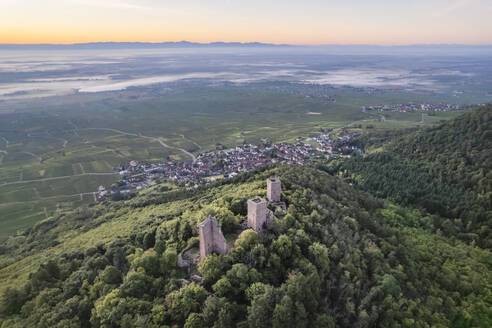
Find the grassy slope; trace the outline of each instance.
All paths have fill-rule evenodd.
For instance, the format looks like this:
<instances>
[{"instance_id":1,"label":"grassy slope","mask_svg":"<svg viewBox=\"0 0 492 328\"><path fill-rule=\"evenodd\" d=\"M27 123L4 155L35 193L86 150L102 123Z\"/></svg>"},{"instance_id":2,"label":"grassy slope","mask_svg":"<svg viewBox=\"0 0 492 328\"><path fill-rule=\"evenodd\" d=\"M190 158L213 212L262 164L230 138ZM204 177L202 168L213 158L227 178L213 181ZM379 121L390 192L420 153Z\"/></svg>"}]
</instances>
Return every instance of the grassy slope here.
<instances>
[{"instance_id":1,"label":"grassy slope","mask_svg":"<svg viewBox=\"0 0 492 328\"><path fill-rule=\"evenodd\" d=\"M149 217L163 217L176 215L181 212L183 208L194 208L194 196L190 198L178 201L167 202L142 208L133 209L132 204L136 203L139 199L127 201L123 203L114 203L97 205L89 210L91 214L90 223L85 224L75 219L64 221L68 218L77 217L83 210L74 210L40 222L32 229L34 237L46 233L42 238L48 244L52 243L57 245L48 248L40 247L39 252L25 251L31 247L23 245L26 241L25 236L13 237L6 242L10 249L21 248L17 252L0 255L0 261L2 268L0 272L0 286L6 286L22 283L33 270L53 256L72 251L82 251L102 243L108 243L118 238L124 238L129 236L131 232ZM241 185L241 191L246 198L263 192L260 188L261 182L257 182ZM222 194L237 192L237 187L233 185L228 185L197 194L204 195L209 199L216 193ZM144 193L142 197L155 196L161 187L157 187ZM37 246L39 241L30 239ZM10 265L4 267L5 263L14 262ZM91 217L96 213L97 217Z\"/></svg>"},{"instance_id":2,"label":"grassy slope","mask_svg":"<svg viewBox=\"0 0 492 328\"><path fill-rule=\"evenodd\" d=\"M62 254L83 253L90 248L109 244L118 239L129 245L135 244L135 234L153 227L163 227L176 220L195 222L193 236L197 236L196 224L202 215L201 209L205 206L238 200L243 203L248 197L265 194L265 177L275 174L280 176L284 182L284 195L293 201L292 205L297 209L291 212L300 214L290 225L299 227L303 224L313 225L309 215L301 216L301 212L313 210L323 217L332 217L325 227L332 235L331 247L353 247L362 249L369 238L379 245L378 251L370 256L380 258L381 263L377 267L369 269L367 264L341 264L348 258L354 261L365 261L360 252L346 254L343 261L332 259L330 265L333 279L341 279L336 285L360 286L361 271L379 272L390 265L392 274L399 279L406 298L412 299L416 288L422 293L432 294L434 298L448 288L470 288L467 293L460 297L463 304L456 304L458 313L466 313L473 318L477 315L477 310L472 303L473 297L479 297L481 303L486 301L481 295L492 290L490 252L458 242L452 242L441 236L432 234L420 226L423 219L417 211L409 211L394 205L375 202L369 195L364 195L334 178L309 168L280 168L260 173L244 175L226 184L183 193L178 190L162 192L157 187L132 200L116 203L98 205L89 209L81 209L39 223L29 234L11 239L3 247L3 254L0 258L0 287L19 286L43 263L51 259L61 259ZM433 308L430 304L406 303L402 305L396 300L393 305L385 304L385 311L399 312L404 305L417 316L431 316L423 311L425 307ZM341 304L329 310L341 318L348 313ZM408 277L416 275L426 281L425 288L414 281L408 286ZM398 230L398 237L391 231L383 232L386 225ZM390 251L398 243L403 243L397 253ZM407 259L397 266L395 256ZM356 229L361 239L354 236L350 229ZM173 243L179 250L187 244ZM332 203L329 208L322 204L328 200ZM341 219L345 222L342 226L336 227ZM370 233L364 228L368 223L370 228ZM435 286L428 286L428 278ZM350 238L343 229L349 229Z\"/></svg>"}]
</instances>

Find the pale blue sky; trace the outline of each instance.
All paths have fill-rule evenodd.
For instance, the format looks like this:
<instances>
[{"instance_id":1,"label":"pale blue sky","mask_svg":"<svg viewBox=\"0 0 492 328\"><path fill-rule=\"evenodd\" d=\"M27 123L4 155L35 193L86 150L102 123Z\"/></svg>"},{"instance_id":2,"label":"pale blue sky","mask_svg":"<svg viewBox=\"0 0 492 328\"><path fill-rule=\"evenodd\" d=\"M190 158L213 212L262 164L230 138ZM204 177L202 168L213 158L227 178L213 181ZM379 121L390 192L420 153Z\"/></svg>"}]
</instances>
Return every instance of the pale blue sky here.
<instances>
[{"instance_id":1,"label":"pale blue sky","mask_svg":"<svg viewBox=\"0 0 492 328\"><path fill-rule=\"evenodd\" d=\"M177 1L159 0L0 0L0 43L35 43L44 42L63 43L97 41L171 41L186 40L203 42L216 41L255 41L281 43L310 44L404 44L429 43L492 44L492 0L415 0L411 1L355 0L338 1L328 0L183 0Z\"/></svg>"}]
</instances>

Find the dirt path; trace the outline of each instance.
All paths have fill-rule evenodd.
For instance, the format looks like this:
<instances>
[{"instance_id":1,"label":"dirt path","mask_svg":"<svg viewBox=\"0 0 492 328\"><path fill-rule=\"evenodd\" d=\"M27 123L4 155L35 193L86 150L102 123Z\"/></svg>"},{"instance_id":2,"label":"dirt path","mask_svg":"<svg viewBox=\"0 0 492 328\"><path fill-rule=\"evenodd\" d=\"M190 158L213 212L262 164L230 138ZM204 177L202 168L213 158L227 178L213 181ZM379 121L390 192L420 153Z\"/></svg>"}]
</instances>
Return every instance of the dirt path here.
<instances>
[{"instance_id":1,"label":"dirt path","mask_svg":"<svg viewBox=\"0 0 492 328\"><path fill-rule=\"evenodd\" d=\"M112 173L88 173L72 175L64 176L52 177L40 179L26 180L10 182L0 184L0 187L11 185L40 182L56 180L72 178L72 177L91 176L103 176L118 175L118 173L110 172Z\"/></svg>"},{"instance_id":2,"label":"dirt path","mask_svg":"<svg viewBox=\"0 0 492 328\"><path fill-rule=\"evenodd\" d=\"M182 148L171 146L162 141L160 138L154 137L146 136L140 133L139 134L131 133L111 128L82 128L78 130L94 130L109 131L117 133L124 135L132 136L146 139L154 141L156 141L162 146L165 148L178 150L189 156L192 160L193 163L196 163L196 158L193 154Z\"/></svg>"},{"instance_id":3,"label":"dirt path","mask_svg":"<svg viewBox=\"0 0 492 328\"><path fill-rule=\"evenodd\" d=\"M5 137L1 136L0 135L0 139L4 140L6 144L6 148L10 147L9 146L9 139L8 141Z\"/></svg>"},{"instance_id":4,"label":"dirt path","mask_svg":"<svg viewBox=\"0 0 492 328\"><path fill-rule=\"evenodd\" d=\"M27 137L32 138L48 138L61 141L62 143L62 149L65 149L67 144L68 144L68 140L61 138L60 138L53 136L48 132L48 135L36 135L28 134Z\"/></svg>"},{"instance_id":5,"label":"dirt path","mask_svg":"<svg viewBox=\"0 0 492 328\"><path fill-rule=\"evenodd\" d=\"M202 148L198 143L194 141L189 138L188 139L185 135L181 134L180 136L185 140L189 141L190 142L196 146L200 149Z\"/></svg>"},{"instance_id":6,"label":"dirt path","mask_svg":"<svg viewBox=\"0 0 492 328\"><path fill-rule=\"evenodd\" d=\"M33 187L32 189L37 198L41 198L41 196L37 188Z\"/></svg>"},{"instance_id":7,"label":"dirt path","mask_svg":"<svg viewBox=\"0 0 492 328\"><path fill-rule=\"evenodd\" d=\"M82 164L83 163L78 163L79 166L81 170L82 174L86 174L85 170Z\"/></svg>"},{"instance_id":8,"label":"dirt path","mask_svg":"<svg viewBox=\"0 0 492 328\"><path fill-rule=\"evenodd\" d=\"M363 120L360 120L351 122L344 125L340 127L334 129L329 132L328 134L331 138L331 134L334 133L335 133L345 128L347 128L358 123L363 122L371 121L371 119L367 119Z\"/></svg>"},{"instance_id":9,"label":"dirt path","mask_svg":"<svg viewBox=\"0 0 492 328\"><path fill-rule=\"evenodd\" d=\"M43 159L39 156L31 152L23 151L25 152L21 152L21 153L29 155L35 158L41 162L42 160Z\"/></svg>"},{"instance_id":10,"label":"dirt path","mask_svg":"<svg viewBox=\"0 0 492 328\"><path fill-rule=\"evenodd\" d=\"M78 134L77 130L79 129L77 125L72 122L71 120L67 120L68 124L72 126L73 128L73 130L71 130L74 134L75 135L83 141L85 142L85 139L84 139Z\"/></svg>"}]
</instances>

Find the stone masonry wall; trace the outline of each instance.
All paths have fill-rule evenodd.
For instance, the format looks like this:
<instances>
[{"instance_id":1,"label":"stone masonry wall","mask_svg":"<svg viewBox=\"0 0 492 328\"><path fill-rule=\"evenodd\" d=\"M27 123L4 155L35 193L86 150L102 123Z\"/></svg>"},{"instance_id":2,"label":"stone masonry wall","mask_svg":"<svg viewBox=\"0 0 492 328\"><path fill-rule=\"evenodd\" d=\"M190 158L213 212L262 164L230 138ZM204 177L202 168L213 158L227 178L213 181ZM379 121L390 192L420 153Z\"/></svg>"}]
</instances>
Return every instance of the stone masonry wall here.
<instances>
[{"instance_id":1,"label":"stone masonry wall","mask_svg":"<svg viewBox=\"0 0 492 328\"><path fill-rule=\"evenodd\" d=\"M217 220L215 217L209 216L207 219L200 223L199 228L200 252L200 258L201 262L205 257L212 253L225 254L227 251L227 244Z\"/></svg>"},{"instance_id":2,"label":"stone masonry wall","mask_svg":"<svg viewBox=\"0 0 492 328\"><path fill-rule=\"evenodd\" d=\"M267 218L267 202L264 200L259 198L249 199L247 203L248 205L248 226L256 231L260 231Z\"/></svg>"},{"instance_id":3,"label":"stone masonry wall","mask_svg":"<svg viewBox=\"0 0 492 328\"><path fill-rule=\"evenodd\" d=\"M281 183L280 179L276 178L268 178L267 181L267 198L271 203L279 202L281 197Z\"/></svg>"}]
</instances>

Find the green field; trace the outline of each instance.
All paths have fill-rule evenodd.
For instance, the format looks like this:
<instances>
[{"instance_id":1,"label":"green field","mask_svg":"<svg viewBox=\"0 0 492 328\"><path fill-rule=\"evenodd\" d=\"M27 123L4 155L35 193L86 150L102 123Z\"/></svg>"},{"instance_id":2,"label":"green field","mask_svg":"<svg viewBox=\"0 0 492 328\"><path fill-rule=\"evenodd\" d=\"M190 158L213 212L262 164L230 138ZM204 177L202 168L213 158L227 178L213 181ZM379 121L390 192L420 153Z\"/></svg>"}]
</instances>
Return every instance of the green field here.
<instances>
[{"instance_id":1,"label":"green field","mask_svg":"<svg viewBox=\"0 0 492 328\"><path fill-rule=\"evenodd\" d=\"M130 160L157 162L169 159L180 160L189 160L189 156L174 148L167 148L148 136L157 138L169 146L182 148L194 153L215 149L218 144L230 147L244 143L258 143L261 138L269 138L273 141L291 141L300 136L317 135L321 129L341 127L356 122L378 129L403 128L433 124L453 117L461 113L441 113L434 116L426 116L422 125L420 113L384 113L384 122L378 114L361 112L361 106L381 103L411 101L411 94L384 94L372 95L346 91L337 91L337 101L333 102L319 98L310 98L244 87L194 87L172 92L158 93L152 96L120 99L116 97L87 96L84 101L64 103L57 98L41 101L32 108L0 114L0 240L30 226L53 213L92 202L92 193L101 184L107 186L118 180L118 175L111 175L115 167ZM90 175L95 173L106 173L109 175Z\"/></svg>"}]
</instances>

